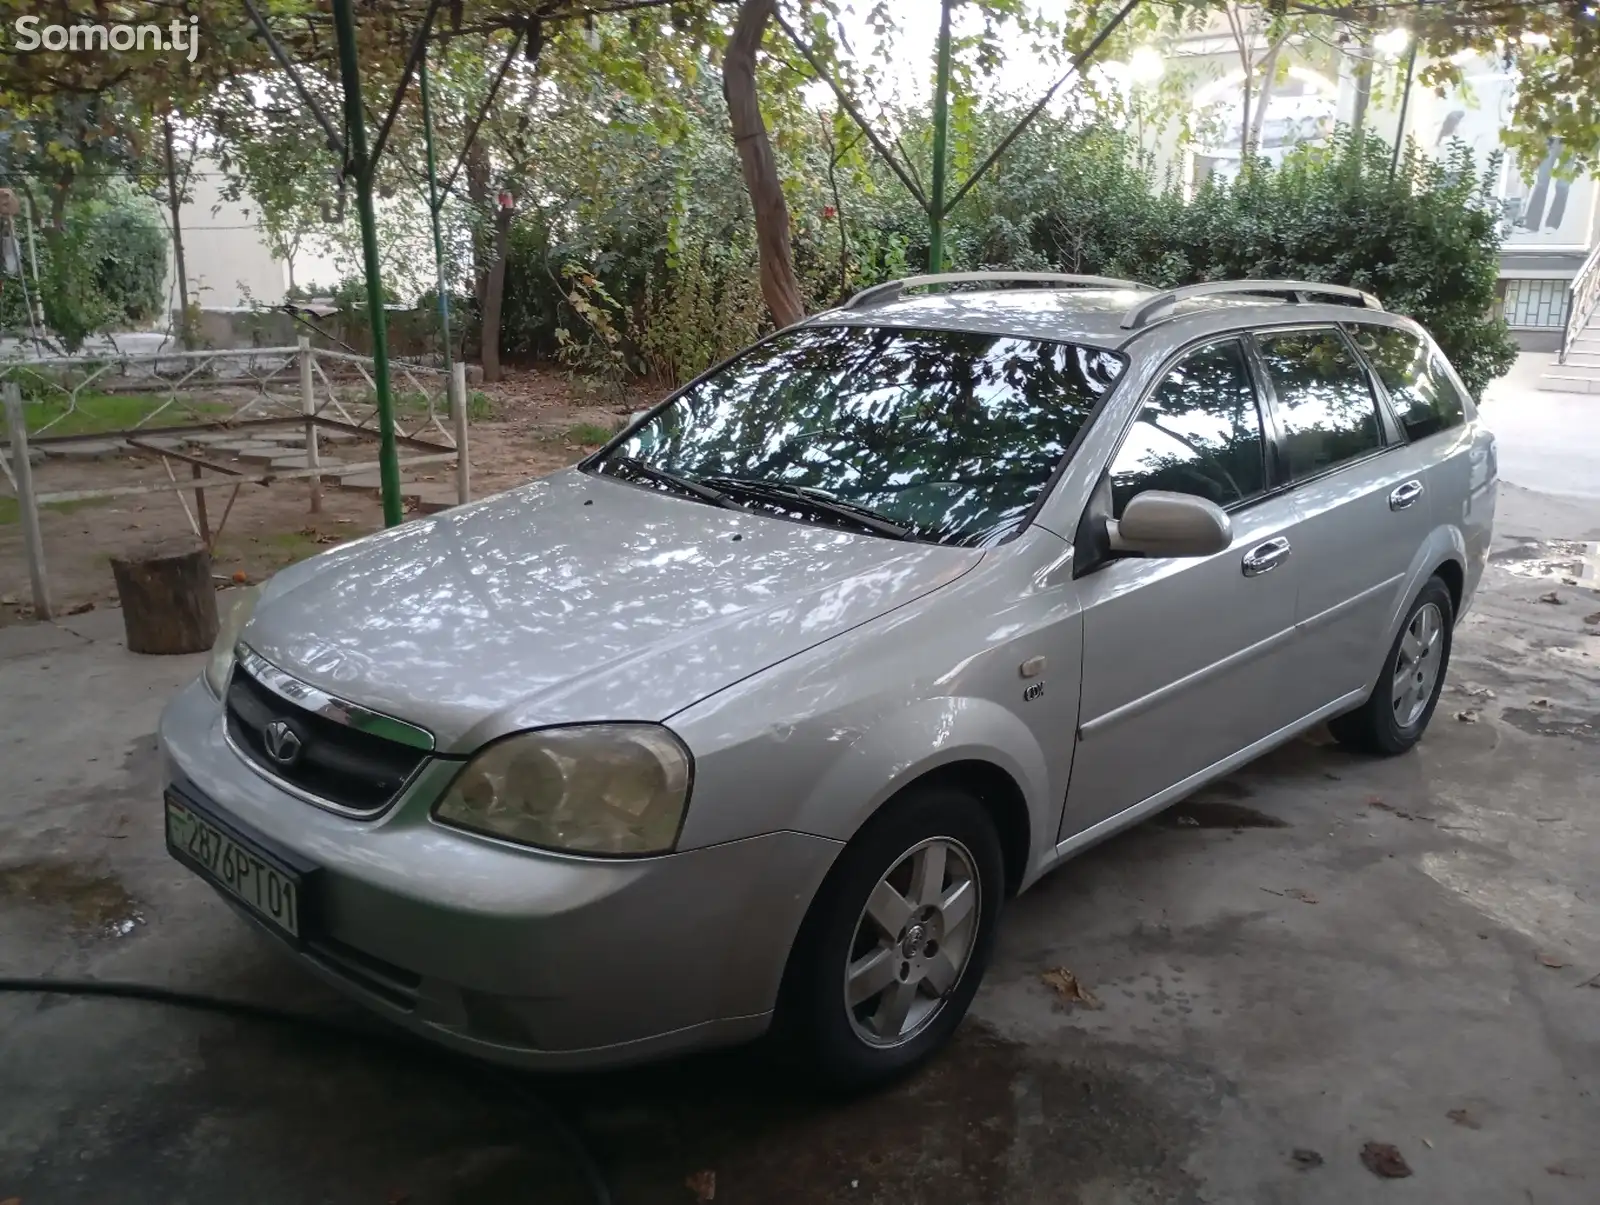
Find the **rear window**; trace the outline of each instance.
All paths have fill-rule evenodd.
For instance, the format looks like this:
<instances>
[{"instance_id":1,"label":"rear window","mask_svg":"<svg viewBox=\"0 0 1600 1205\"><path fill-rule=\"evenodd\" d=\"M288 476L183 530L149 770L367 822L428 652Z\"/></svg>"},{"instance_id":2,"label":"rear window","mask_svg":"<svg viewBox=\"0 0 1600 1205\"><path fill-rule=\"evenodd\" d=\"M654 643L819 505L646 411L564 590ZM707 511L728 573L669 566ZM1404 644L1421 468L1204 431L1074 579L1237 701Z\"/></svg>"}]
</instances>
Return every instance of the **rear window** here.
<instances>
[{"instance_id":1,"label":"rear window","mask_svg":"<svg viewBox=\"0 0 1600 1205\"><path fill-rule=\"evenodd\" d=\"M1385 446L1375 397L1354 350L1338 330L1322 329L1259 333L1255 336L1277 398L1277 412L1293 480L1303 480L1380 449Z\"/></svg>"},{"instance_id":2,"label":"rear window","mask_svg":"<svg viewBox=\"0 0 1600 1205\"><path fill-rule=\"evenodd\" d=\"M1459 425L1465 421L1465 402L1446 371L1441 357L1416 335L1400 329L1362 325L1351 332L1392 398L1397 415L1410 440L1415 441Z\"/></svg>"},{"instance_id":3,"label":"rear window","mask_svg":"<svg viewBox=\"0 0 1600 1205\"><path fill-rule=\"evenodd\" d=\"M1098 402L1122 374L1126 362L1114 353L1068 344L991 334L879 327L819 326L780 333L695 385L586 467L641 484L648 471L728 490L750 481L811 492L909 529L912 538L958 545L988 544L1014 531L1031 509ZM751 501L802 522L829 522L826 515Z\"/></svg>"}]
</instances>

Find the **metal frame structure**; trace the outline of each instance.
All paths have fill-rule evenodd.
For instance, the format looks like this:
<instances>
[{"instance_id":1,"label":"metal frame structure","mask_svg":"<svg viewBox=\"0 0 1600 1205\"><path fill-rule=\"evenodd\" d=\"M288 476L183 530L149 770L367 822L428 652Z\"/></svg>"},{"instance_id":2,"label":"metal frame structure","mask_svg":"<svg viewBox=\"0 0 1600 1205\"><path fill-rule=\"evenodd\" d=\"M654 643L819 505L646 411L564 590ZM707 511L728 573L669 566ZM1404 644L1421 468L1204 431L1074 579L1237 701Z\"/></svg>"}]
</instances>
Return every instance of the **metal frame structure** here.
<instances>
[{"instance_id":1,"label":"metal frame structure","mask_svg":"<svg viewBox=\"0 0 1600 1205\"><path fill-rule=\"evenodd\" d=\"M465 366L457 362L450 372L397 362L395 366L427 400L426 412L410 432L384 427L381 407L358 421L338 395L334 374L342 367L378 395L372 358L313 347L302 337L299 346L214 352L159 353L119 356L105 363L65 357L0 364L10 444L0 466L19 500L36 615L47 620L52 612L38 516L41 505L175 492L195 535L212 548L221 533L242 485L308 480L310 513L320 512L323 478L334 475L320 462L319 433L325 430L380 438L378 459L338 466L338 476L377 471L385 499L399 496L398 469L455 460L458 504L470 500L470 459L466 409ZM40 430L47 430L76 410L80 394L90 383L105 383L111 367L173 360L199 362L176 381L165 382L169 397L132 427L56 436L28 433L24 403L13 377L29 372L70 396L69 408ZM161 460L167 482L46 492L34 490L29 449L114 440L133 452ZM268 374L246 378L259 390L225 419L153 426L151 421L174 405L189 409L177 393L206 362L222 358L251 359L262 356L282 358ZM154 444L150 439L205 433L247 432L287 426L303 428L305 467L251 471L198 453ZM215 529L209 523L205 489L231 486L228 502ZM439 394L421 384L417 373L440 376L451 425L447 429L435 405ZM298 382L291 393L273 395L266 386L291 364L298 366ZM94 370L69 388L39 370L91 366ZM432 442L419 436L431 426L448 442ZM181 481L171 464L189 465L191 478ZM401 460L398 448L419 453ZM184 493L194 491L193 510ZM252 413L277 407L281 413ZM286 456L300 453L285 447Z\"/></svg>"},{"instance_id":2,"label":"metal frame structure","mask_svg":"<svg viewBox=\"0 0 1600 1205\"><path fill-rule=\"evenodd\" d=\"M897 299L905 289L934 285L980 283L1025 284L1040 286L1096 287L1117 289L1150 290L1151 286L1128 280L1103 276L1023 271L974 271L918 275L886 282L858 292L839 308L846 311L856 311Z\"/></svg>"},{"instance_id":3,"label":"metal frame structure","mask_svg":"<svg viewBox=\"0 0 1600 1205\"><path fill-rule=\"evenodd\" d=\"M1557 357L1558 364L1565 364L1574 340L1585 328L1600 302L1600 245L1590 252L1568 289L1567 313Z\"/></svg>"},{"instance_id":4,"label":"metal frame structure","mask_svg":"<svg viewBox=\"0 0 1600 1205\"><path fill-rule=\"evenodd\" d=\"M1364 308L1382 311L1384 307L1376 296L1356 288L1316 282L1285 280L1236 280L1199 283L1162 292L1129 309L1120 324L1123 329L1136 330L1150 323L1154 316L1186 300L1219 295L1280 295L1294 303L1310 303L1319 298L1334 298L1342 302L1359 301Z\"/></svg>"}]
</instances>

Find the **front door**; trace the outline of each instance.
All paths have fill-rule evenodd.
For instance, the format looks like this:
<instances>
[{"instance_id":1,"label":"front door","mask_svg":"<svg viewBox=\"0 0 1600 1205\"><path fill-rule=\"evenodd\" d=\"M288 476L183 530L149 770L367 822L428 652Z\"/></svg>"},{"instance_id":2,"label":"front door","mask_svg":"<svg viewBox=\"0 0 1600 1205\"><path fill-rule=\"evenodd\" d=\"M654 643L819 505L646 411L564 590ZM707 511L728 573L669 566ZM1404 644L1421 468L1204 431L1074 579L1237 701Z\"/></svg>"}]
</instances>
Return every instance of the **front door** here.
<instances>
[{"instance_id":1,"label":"front door","mask_svg":"<svg viewBox=\"0 0 1600 1205\"><path fill-rule=\"evenodd\" d=\"M1152 488L1205 496L1228 511L1234 528L1231 548L1204 558L1120 558L1096 567L1079 580L1084 620L1079 732L1061 837L1063 841L1196 775L1290 721L1280 704L1284 652L1293 641L1298 551L1292 545L1295 505L1283 491L1272 494L1261 409L1240 339L1228 339L1187 352L1144 399L1107 471L1115 518L1134 494Z\"/></svg>"}]
</instances>

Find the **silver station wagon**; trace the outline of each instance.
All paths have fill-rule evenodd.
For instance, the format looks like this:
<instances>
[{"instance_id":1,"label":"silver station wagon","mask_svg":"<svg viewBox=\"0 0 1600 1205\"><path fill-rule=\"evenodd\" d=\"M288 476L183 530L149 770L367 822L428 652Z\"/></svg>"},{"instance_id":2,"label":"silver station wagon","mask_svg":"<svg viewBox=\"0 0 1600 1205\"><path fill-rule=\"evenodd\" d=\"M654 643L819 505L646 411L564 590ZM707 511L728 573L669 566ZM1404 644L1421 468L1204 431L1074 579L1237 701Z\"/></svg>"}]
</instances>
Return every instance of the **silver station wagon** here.
<instances>
[{"instance_id":1,"label":"silver station wagon","mask_svg":"<svg viewBox=\"0 0 1600 1205\"><path fill-rule=\"evenodd\" d=\"M1006 901L1059 863L1320 722L1356 749L1398 755L1422 737L1443 686L1454 626L1474 595L1489 548L1496 482L1494 443L1453 370L1424 329L1354 289L1291 281L1232 281L1164 291L1107 278L1015 274L920 277L885 285L763 340L667 399L574 469L343 546L281 572L231 613L205 675L170 703L161 722L168 848L318 975L403 1026L460 1050L525 1067L595 1067L781 1032L831 1081L859 1085L907 1069L951 1036L978 988Z\"/></svg>"}]
</instances>

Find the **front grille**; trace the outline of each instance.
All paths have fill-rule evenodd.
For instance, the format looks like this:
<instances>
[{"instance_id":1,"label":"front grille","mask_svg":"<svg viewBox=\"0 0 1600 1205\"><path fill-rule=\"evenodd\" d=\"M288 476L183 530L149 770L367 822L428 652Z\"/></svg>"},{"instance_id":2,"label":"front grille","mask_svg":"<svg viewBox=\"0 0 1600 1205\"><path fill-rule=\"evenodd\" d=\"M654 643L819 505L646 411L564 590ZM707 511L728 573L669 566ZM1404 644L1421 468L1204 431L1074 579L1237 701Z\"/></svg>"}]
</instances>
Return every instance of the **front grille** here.
<instances>
[{"instance_id":1,"label":"front grille","mask_svg":"<svg viewBox=\"0 0 1600 1205\"><path fill-rule=\"evenodd\" d=\"M296 705L254 679L242 664L236 664L226 694L227 733L243 755L270 775L334 806L361 814L377 814L393 800L426 758L426 751L355 728ZM299 747L289 758L275 757L268 750L268 728L278 721L287 727ZM285 742L277 741L281 753Z\"/></svg>"}]
</instances>

